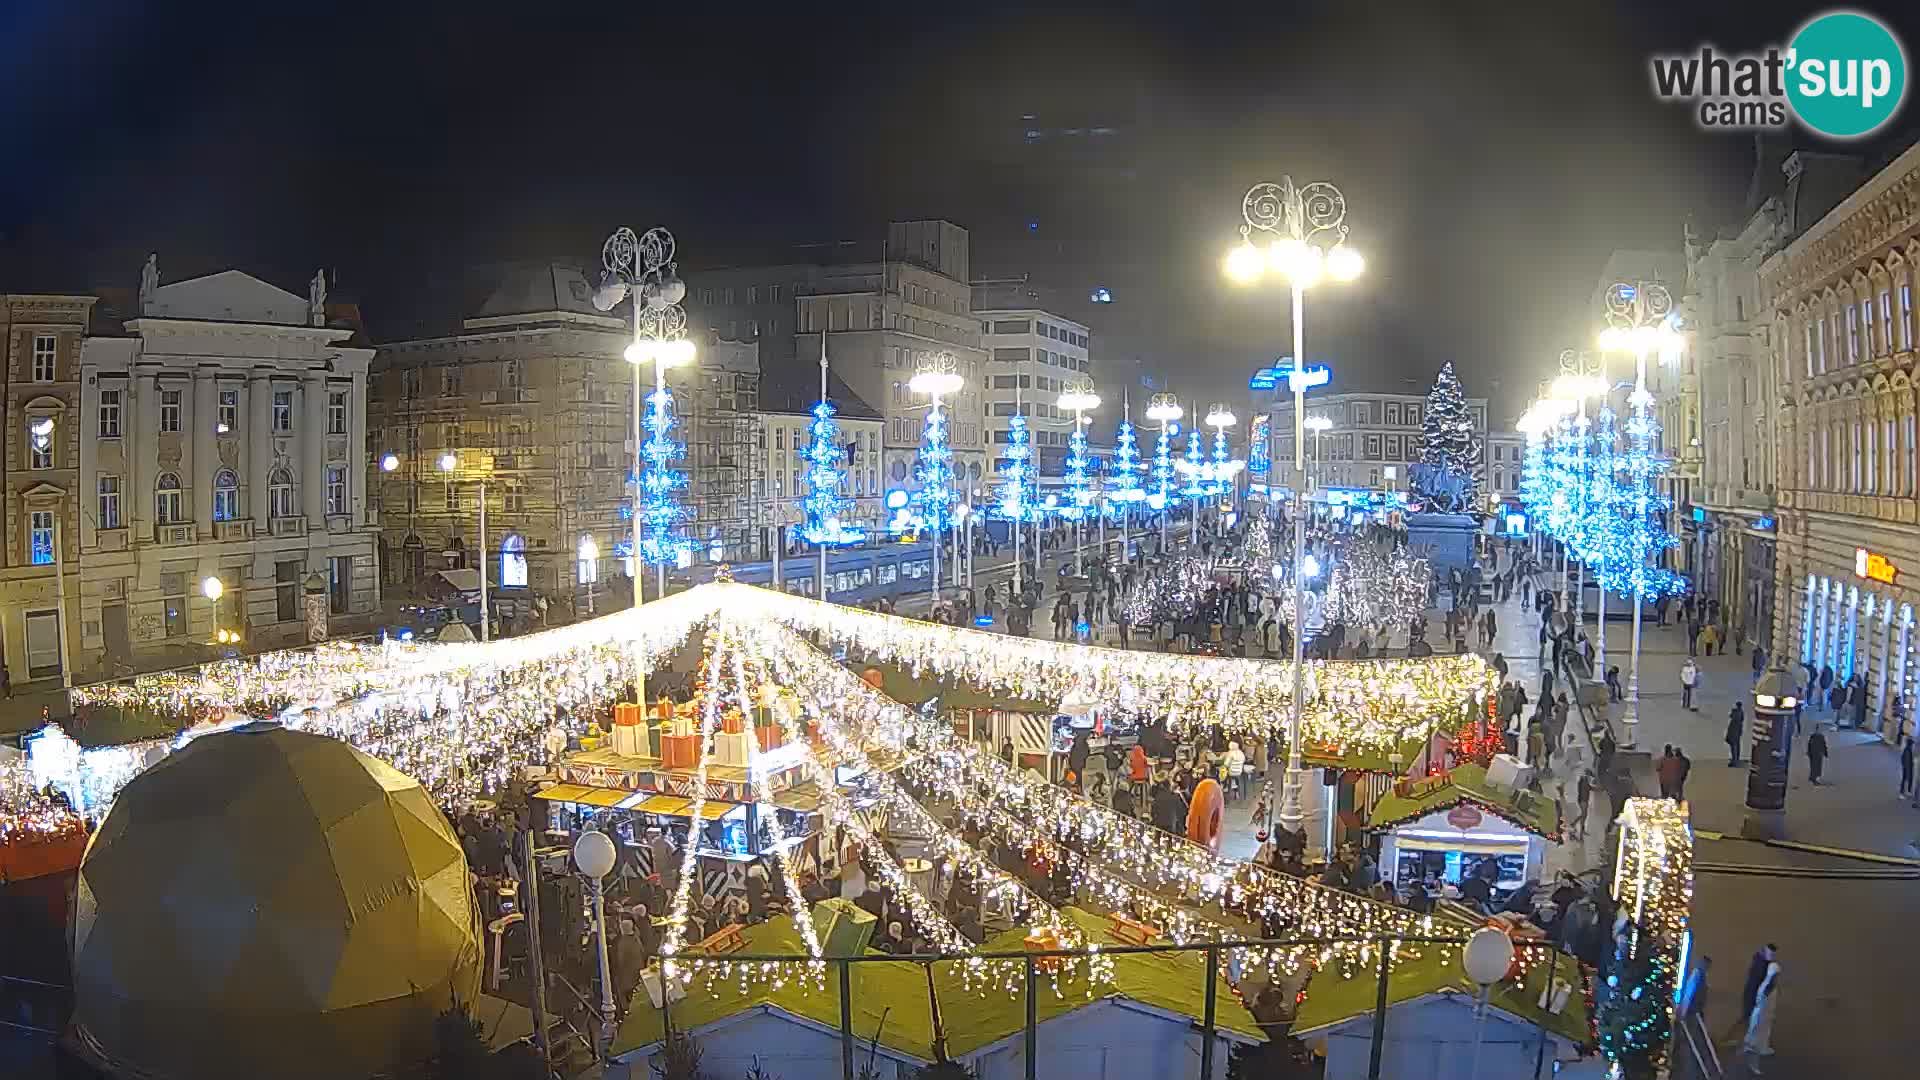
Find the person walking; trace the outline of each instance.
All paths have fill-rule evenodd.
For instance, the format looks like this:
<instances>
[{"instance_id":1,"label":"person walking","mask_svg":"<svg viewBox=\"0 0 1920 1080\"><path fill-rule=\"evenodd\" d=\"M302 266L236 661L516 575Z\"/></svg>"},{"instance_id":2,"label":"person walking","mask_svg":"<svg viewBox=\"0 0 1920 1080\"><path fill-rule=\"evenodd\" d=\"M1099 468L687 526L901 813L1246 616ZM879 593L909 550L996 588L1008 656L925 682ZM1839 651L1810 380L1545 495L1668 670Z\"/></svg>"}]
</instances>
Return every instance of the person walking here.
<instances>
[{"instance_id":1,"label":"person walking","mask_svg":"<svg viewBox=\"0 0 1920 1080\"><path fill-rule=\"evenodd\" d=\"M1694 694L1699 682L1700 674L1693 657L1689 656L1680 669L1679 678L1682 690L1683 708L1692 711L1699 711L1694 704Z\"/></svg>"},{"instance_id":2,"label":"person walking","mask_svg":"<svg viewBox=\"0 0 1920 1080\"><path fill-rule=\"evenodd\" d=\"M1766 965L1763 977L1756 991L1754 1004L1748 1015L1747 1029L1741 1045L1742 1052L1750 1057L1749 1068L1755 1072L1759 1072L1759 1060L1774 1053L1770 1043L1777 1005L1781 967L1776 959Z\"/></svg>"},{"instance_id":3,"label":"person walking","mask_svg":"<svg viewBox=\"0 0 1920 1080\"><path fill-rule=\"evenodd\" d=\"M1834 683L1834 673L1831 665L1823 665L1819 674L1819 688L1822 693L1814 700L1824 704L1829 697Z\"/></svg>"},{"instance_id":4,"label":"person walking","mask_svg":"<svg viewBox=\"0 0 1920 1080\"><path fill-rule=\"evenodd\" d=\"M1674 745L1666 744L1663 750L1663 754L1656 764L1655 769L1660 788L1661 797L1668 799L1676 798L1676 790L1679 780L1681 766Z\"/></svg>"},{"instance_id":5,"label":"person walking","mask_svg":"<svg viewBox=\"0 0 1920 1080\"><path fill-rule=\"evenodd\" d=\"M1676 801L1685 802L1684 786L1691 772L1691 759L1686 754L1683 747L1676 746L1674 750L1675 759L1678 763L1675 779L1673 796Z\"/></svg>"},{"instance_id":6,"label":"person walking","mask_svg":"<svg viewBox=\"0 0 1920 1080\"><path fill-rule=\"evenodd\" d=\"M1911 737L1907 737L1903 741L1902 749L1899 760L1900 770L1900 785L1898 794L1901 798L1910 795L1913 790L1914 768L1914 756L1913 741Z\"/></svg>"},{"instance_id":7,"label":"person walking","mask_svg":"<svg viewBox=\"0 0 1920 1080\"><path fill-rule=\"evenodd\" d=\"M1822 785L1821 776L1825 760L1828 754L1827 740L1821 727L1816 726L1808 739L1807 754L1809 766L1809 782L1815 785Z\"/></svg>"},{"instance_id":8,"label":"person walking","mask_svg":"<svg viewBox=\"0 0 1920 1080\"><path fill-rule=\"evenodd\" d=\"M1751 667L1754 679L1758 680L1766 669L1768 655L1765 649L1756 645L1751 654Z\"/></svg>"},{"instance_id":9,"label":"person walking","mask_svg":"<svg viewBox=\"0 0 1920 1080\"><path fill-rule=\"evenodd\" d=\"M1729 767L1737 767L1741 764L1740 757L1740 748L1744 718L1743 704L1737 700L1731 707L1724 740L1729 750Z\"/></svg>"}]
</instances>

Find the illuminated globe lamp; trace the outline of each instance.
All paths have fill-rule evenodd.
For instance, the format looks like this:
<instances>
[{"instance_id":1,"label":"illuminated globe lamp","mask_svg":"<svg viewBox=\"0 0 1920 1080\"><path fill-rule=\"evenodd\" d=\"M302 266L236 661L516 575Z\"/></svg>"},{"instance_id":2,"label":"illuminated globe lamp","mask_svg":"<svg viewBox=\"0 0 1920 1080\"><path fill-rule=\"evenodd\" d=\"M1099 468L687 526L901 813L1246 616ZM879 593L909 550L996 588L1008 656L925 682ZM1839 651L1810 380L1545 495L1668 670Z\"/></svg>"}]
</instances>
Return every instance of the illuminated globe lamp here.
<instances>
[{"instance_id":1,"label":"illuminated globe lamp","mask_svg":"<svg viewBox=\"0 0 1920 1080\"><path fill-rule=\"evenodd\" d=\"M126 784L93 839L80 866L72 925L75 1041L105 1072L123 1076L320 1078L415 1072L435 1052L432 1019L456 1003L477 1002L483 953L467 863L454 831L421 783L340 740L257 722L196 739Z\"/></svg>"}]
</instances>

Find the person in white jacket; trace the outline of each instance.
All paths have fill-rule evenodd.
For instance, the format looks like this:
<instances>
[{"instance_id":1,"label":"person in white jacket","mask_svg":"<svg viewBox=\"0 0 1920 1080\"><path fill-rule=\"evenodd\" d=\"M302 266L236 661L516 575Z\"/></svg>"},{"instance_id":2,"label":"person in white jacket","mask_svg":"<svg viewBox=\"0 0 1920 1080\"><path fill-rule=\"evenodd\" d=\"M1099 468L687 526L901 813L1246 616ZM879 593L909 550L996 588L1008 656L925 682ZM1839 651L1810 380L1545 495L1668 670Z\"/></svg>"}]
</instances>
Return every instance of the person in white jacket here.
<instances>
[{"instance_id":1,"label":"person in white jacket","mask_svg":"<svg viewBox=\"0 0 1920 1080\"><path fill-rule=\"evenodd\" d=\"M1237 799L1243 796L1247 766L1246 756L1239 742L1234 740L1230 744L1225 761L1226 771L1229 782L1228 795L1229 799Z\"/></svg>"}]
</instances>

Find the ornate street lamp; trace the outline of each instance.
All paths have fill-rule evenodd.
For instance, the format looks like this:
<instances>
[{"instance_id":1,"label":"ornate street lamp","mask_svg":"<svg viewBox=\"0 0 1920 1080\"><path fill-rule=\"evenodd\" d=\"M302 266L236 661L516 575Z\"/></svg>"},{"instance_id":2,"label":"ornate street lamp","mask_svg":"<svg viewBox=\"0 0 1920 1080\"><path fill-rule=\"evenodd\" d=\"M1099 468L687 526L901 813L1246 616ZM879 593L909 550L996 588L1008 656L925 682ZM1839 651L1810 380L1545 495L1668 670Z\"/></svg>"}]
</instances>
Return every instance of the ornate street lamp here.
<instances>
[{"instance_id":1,"label":"ornate street lamp","mask_svg":"<svg viewBox=\"0 0 1920 1080\"><path fill-rule=\"evenodd\" d=\"M919 503L921 525L931 538L932 560L930 619L939 596L940 550L942 535L951 522L956 498L952 485L954 475L946 421L941 409L941 398L957 392L963 385L956 358L951 352L941 351L921 356L909 384L910 391L928 395L930 404L923 433L917 470L920 487L914 498Z\"/></svg>"}]
</instances>

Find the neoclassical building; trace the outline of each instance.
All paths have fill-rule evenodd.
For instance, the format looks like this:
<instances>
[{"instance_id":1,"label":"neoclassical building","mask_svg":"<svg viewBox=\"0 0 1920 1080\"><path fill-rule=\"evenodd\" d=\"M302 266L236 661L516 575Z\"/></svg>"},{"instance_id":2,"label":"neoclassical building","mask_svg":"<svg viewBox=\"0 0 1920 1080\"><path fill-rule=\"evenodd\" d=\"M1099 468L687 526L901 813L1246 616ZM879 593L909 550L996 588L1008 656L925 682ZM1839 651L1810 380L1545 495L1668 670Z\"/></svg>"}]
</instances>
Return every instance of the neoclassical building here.
<instances>
[{"instance_id":1,"label":"neoclassical building","mask_svg":"<svg viewBox=\"0 0 1920 1080\"><path fill-rule=\"evenodd\" d=\"M1916 501L1915 271L1920 262L1920 145L1906 151L1761 265L1761 290L1771 316L1770 351L1781 390L1776 611L1773 651L1777 660L1832 667L1838 679L1860 674L1868 694L1867 723L1891 740L1898 735L1889 721L1896 696L1904 696L1910 718L1920 671L1920 636L1914 632L1915 609L1920 600L1920 501Z\"/></svg>"}]
</instances>

